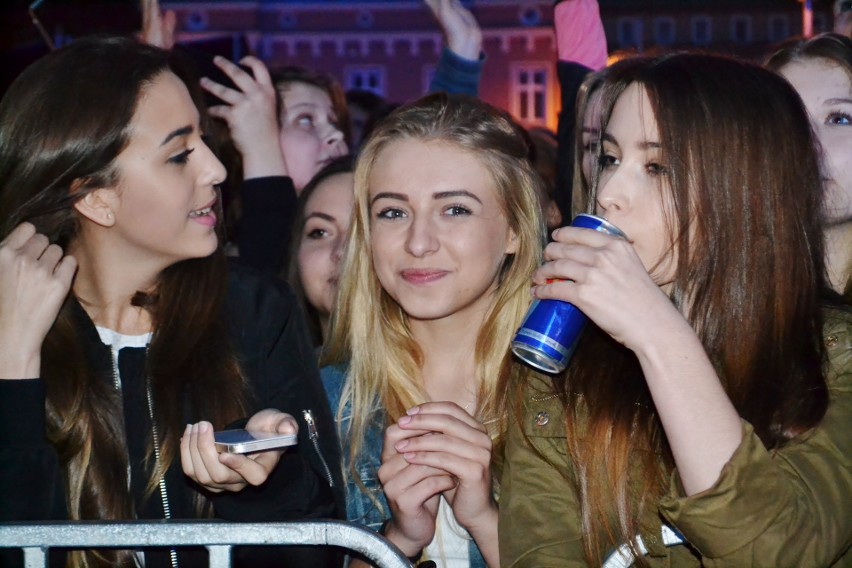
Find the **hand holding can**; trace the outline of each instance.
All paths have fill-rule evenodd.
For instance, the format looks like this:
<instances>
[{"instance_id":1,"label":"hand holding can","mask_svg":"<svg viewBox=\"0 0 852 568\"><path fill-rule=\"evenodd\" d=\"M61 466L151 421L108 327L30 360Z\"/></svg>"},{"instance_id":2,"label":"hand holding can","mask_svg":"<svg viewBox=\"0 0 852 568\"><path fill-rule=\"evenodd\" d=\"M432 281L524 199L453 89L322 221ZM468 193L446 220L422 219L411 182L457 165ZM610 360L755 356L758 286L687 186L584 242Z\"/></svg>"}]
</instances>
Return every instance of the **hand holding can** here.
<instances>
[{"instance_id":1,"label":"hand holding can","mask_svg":"<svg viewBox=\"0 0 852 568\"><path fill-rule=\"evenodd\" d=\"M565 369L575 349L588 318L574 305L562 300L534 300L512 343L512 351L520 360L537 369L550 374L558 373ZM572 222L570 226L591 229L617 237L627 239L626 235L619 229L604 219L590 214L578 214Z\"/></svg>"}]
</instances>

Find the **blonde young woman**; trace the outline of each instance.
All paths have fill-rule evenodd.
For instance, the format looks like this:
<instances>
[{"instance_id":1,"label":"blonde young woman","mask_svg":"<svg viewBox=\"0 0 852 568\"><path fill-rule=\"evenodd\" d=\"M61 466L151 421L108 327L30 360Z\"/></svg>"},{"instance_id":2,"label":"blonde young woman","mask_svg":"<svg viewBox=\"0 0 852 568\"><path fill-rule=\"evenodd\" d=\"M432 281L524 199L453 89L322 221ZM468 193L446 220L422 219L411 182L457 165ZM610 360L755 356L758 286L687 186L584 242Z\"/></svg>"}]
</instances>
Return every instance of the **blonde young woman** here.
<instances>
[{"instance_id":1,"label":"blonde young woman","mask_svg":"<svg viewBox=\"0 0 852 568\"><path fill-rule=\"evenodd\" d=\"M395 112L373 134L356 164L355 210L325 362L334 364L323 369L323 378L340 428L348 486L348 518L380 530L412 559L440 559L443 566L498 566L496 519L492 467L503 430L507 384L523 370L512 361L508 345L530 302L529 276L539 263L543 236L536 186L540 183L527 160L527 148L520 131L505 114L473 97L433 95Z\"/></svg>"}]
</instances>

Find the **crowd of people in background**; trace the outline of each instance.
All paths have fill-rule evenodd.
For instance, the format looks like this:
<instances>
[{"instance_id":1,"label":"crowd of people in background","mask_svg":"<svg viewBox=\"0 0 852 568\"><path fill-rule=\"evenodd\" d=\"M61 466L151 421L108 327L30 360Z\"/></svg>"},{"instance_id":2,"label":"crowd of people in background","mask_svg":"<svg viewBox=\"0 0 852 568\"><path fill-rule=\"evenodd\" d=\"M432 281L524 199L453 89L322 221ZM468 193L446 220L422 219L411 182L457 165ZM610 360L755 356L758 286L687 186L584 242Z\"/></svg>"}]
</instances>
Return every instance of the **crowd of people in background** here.
<instances>
[{"instance_id":1,"label":"crowd of people in background","mask_svg":"<svg viewBox=\"0 0 852 568\"><path fill-rule=\"evenodd\" d=\"M610 58L596 0L556 0L553 7L562 108L557 131L523 127L507 113L477 98L480 76L488 71L478 22L460 0L425 0L446 38L428 96L398 104L364 92L344 92L334 77L299 67L271 69L257 57L205 61L175 44L175 16L148 0L139 37L82 37L36 61L17 78L0 104L0 522L159 519L253 521L347 520L379 532L415 565L453 568L513 566L852 567L852 102L852 2L836 1L835 32L788 40L757 62L707 52L660 51ZM566 370L548 375L525 364L508 348L533 300L571 302L590 319ZM51 550L50 566L207 566L205 549ZM329 547L267 546L235 550L236 566L370 566L368 559ZM213 432L235 428L298 436L294 446L245 454L219 453ZM597 214L622 230L626 238L568 226L577 213ZM20 550L0 548L0 566L24 566Z\"/></svg>"}]
</instances>

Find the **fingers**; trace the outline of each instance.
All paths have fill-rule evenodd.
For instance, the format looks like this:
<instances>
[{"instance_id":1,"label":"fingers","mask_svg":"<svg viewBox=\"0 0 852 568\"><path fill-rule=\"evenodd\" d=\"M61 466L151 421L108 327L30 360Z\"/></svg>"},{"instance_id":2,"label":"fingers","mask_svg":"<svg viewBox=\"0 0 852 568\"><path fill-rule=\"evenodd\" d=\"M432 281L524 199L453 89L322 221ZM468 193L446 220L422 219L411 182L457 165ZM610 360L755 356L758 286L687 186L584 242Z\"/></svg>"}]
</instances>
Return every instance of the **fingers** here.
<instances>
[{"instance_id":1,"label":"fingers","mask_svg":"<svg viewBox=\"0 0 852 568\"><path fill-rule=\"evenodd\" d=\"M11 250L19 250L32 236L36 234L36 229L34 225L28 222L24 222L15 227L0 244L0 248L7 248Z\"/></svg>"},{"instance_id":2,"label":"fingers","mask_svg":"<svg viewBox=\"0 0 852 568\"><path fill-rule=\"evenodd\" d=\"M49 240L44 234L36 233L25 242L19 249L22 254L33 259L40 259L45 250L47 249L50 244Z\"/></svg>"},{"instance_id":3,"label":"fingers","mask_svg":"<svg viewBox=\"0 0 852 568\"><path fill-rule=\"evenodd\" d=\"M298 422L289 414L280 411L276 409L264 409L253 415L246 424L246 429L251 430L282 434L298 434Z\"/></svg>"},{"instance_id":4,"label":"fingers","mask_svg":"<svg viewBox=\"0 0 852 568\"><path fill-rule=\"evenodd\" d=\"M213 63L224 72L242 92L247 94L258 89L258 86L271 86L271 79L265 65L258 59L254 57L248 56L243 59L239 62L251 68L254 76L248 73L238 65L221 56L216 56Z\"/></svg>"},{"instance_id":5,"label":"fingers","mask_svg":"<svg viewBox=\"0 0 852 568\"><path fill-rule=\"evenodd\" d=\"M234 105L241 101L243 95L238 91L224 86L204 76L200 81L200 85L204 89L230 105ZM223 107L212 107L215 108L220 108L220 113L229 107ZM223 115L219 113L218 117L223 118L227 118Z\"/></svg>"},{"instance_id":6,"label":"fingers","mask_svg":"<svg viewBox=\"0 0 852 568\"><path fill-rule=\"evenodd\" d=\"M251 68L256 82L262 85L272 85L272 81L267 66L260 60L253 56L246 56L240 60L240 64L244 65Z\"/></svg>"},{"instance_id":7,"label":"fingers","mask_svg":"<svg viewBox=\"0 0 852 568\"><path fill-rule=\"evenodd\" d=\"M623 239L598 231L592 230L585 228L567 226L556 229L552 233L552 239L557 243L561 243L570 244L574 243L594 247L603 247L608 243L614 241L623 241Z\"/></svg>"},{"instance_id":8,"label":"fingers","mask_svg":"<svg viewBox=\"0 0 852 568\"><path fill-rule=\"evenodd\" d=\"M220 463L239 475L241 479L239 481L240 485L239 489L242 489L242 480L253 486L258 486L264 483L267 479L269 475L278 463L283 452L279 450L269 450L248 455L230 454L218 454L218 458ZM228 479L235 479L228 471Z\"/></svg>"},{"instance_id":9,"label":"fingers","mask_svg":"<svg viewBox=\"0 0 852 568\"><path fill-rule=\"evenodd\" d=\"M211 465L216 471L220 465L218 461L218 455L213 442L213 430L209 422L201 422L191 426L189 437L189 458L191 462L191 468L194 473L193 479L202 486L214 492L221 492L225 481L218 471L210 472ZM215 475L217 479L213 480Z\"/></svg>"},{"instance_id":10,"label":"fingers","mask_svg":"<svg viewBox=\"0 0 852 568\"><path fill-rule=\"evenodd\" d=\"M454 403L448 402L435 402L419 405L409 410L406 416L401 417L396 425L402 430L412 430L434 432L455 436L471 442L483 439L490 439L484 426L464 410Z\"/></svg>"},{"instance_id":11,"label":"fingers","mask_svg":"<svg viewBox=\"0 0 852 568\"><path fill-rule=\"evenodd\" d=\"M395 507L410 514L422 507L427 500L456 486L456 481L443 470L424 465L407 464L401 469L390 473L384 464L379 470L379 477L384 491L388 499Z\"/></svg>"},{"instance_id":12,"label":"fingers","mask_svg":"<svg viewBox=\"0 0 852 568\"><path fill-rule=\"evenodd\" d=\"M75 257L68 255L60 260L54 271L54 275L57 277L62 289L67 291L71 286L72 281L77 269L78 264Z\"/></svg>"},{"instance_id":13,"label":"fingers","mask_svg":"<svg viewBox=\"0 0 852 568\"><path fill-rule=\"evenodd\" d=\"M219 454L215 447L212 424L203 421L188 427L181 440L181 462L185 474L211 492L238 491L244 488L246 484L259 485L263 483L277 464L281 453L277 451L261 452L251 457L235 454Z\"/></svg>"}]
</instances>

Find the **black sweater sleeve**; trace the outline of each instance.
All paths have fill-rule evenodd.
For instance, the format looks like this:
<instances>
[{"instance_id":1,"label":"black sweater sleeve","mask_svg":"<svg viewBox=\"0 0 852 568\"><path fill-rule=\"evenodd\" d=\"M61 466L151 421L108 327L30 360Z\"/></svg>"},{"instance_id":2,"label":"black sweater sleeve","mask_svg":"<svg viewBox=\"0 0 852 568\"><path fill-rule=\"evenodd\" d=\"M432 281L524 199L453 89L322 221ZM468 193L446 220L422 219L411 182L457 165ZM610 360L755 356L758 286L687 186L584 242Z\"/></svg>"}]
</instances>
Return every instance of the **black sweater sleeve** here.
<instances>
[{"instance_id":1,"label":"black sweater sleeve","mask_svg":"<svg viewBox=\"0 0 852 568\"><path fill-rule=\"evenodd\" d=\"M0 380L0 488L0 521L55 520L64 520L67 516L62 478L56 451L46 438L45 429L45 402L44 383L39 379Z\"/></svg>"},{"instance_id":2,"label":"black sweater sleeve","mask_svg":"<svg viewBox=\"0 0 852 568\"><path fill-rule=\"evenodd\" d=\"M288 247L296 212L297 196L291 178L282 176L271 176L244 180L241 191L241 199L242 213L237 230L236 239L239 251L240 263L255 269L279 273Z\"/></svg>"},{"instance_id":3,"label":"black sweater sleeve","mask_svg":"<svg viewBox=\"0 0 852 568\"><path fill-rule=\"evenodd\" d=\"M228 313L242 367L252 389L252 413L265 408L274 408L293 415L299 424L299 443L285 451L278 465L264 484L257 487L249 487L238 493L225 492L212 497L217 517L234 521L286 521L303 519L341 518L343 499L339 449L330 412L319 377L314 355L308 341L307 331L292 294L283 282L274 277L257 274L245 268L233 267L232 272ZM288 547L270 556L270 565L325 566L335 563L334 554L327 549L314 547ZM303 415L309 409L319 428L319 436L313 440ZM252 552L251 566L268 565Z\"/></svg>"}]
</instances>

